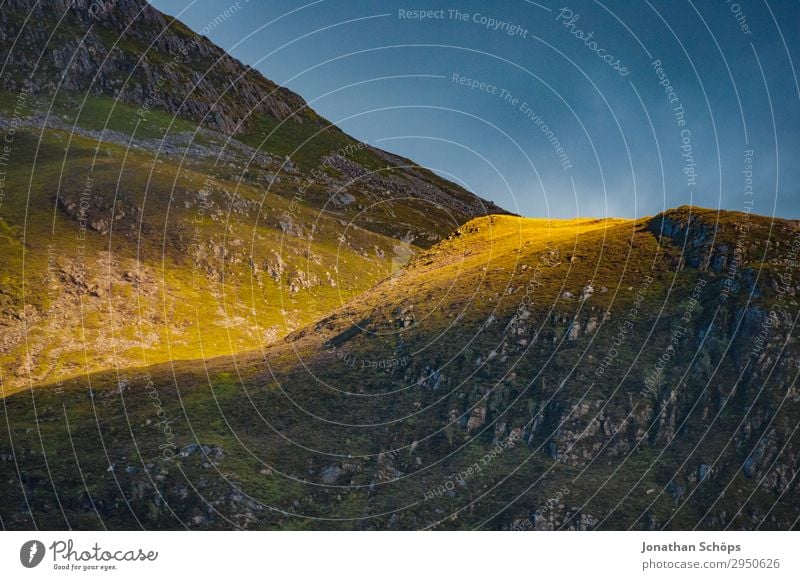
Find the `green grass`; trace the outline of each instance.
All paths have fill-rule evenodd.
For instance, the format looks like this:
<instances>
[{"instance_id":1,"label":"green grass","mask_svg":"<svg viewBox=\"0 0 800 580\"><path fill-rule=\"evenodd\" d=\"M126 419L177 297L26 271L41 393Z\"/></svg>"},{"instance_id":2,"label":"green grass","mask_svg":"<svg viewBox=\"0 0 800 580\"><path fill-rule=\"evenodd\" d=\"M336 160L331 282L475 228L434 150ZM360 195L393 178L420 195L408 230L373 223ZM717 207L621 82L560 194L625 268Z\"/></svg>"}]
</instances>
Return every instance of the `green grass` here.
<instances>
[{"instance_id":1,"label":"green grass","mask_svg":"<svg viewBox=\"0 0 800 580\"><path fill-rule=\"evenodd\" d=\"M170 133L193 132L197 125L153 107L149 108L139 107L105 96L87 96L85 100L72 95L61 97L57 102L53 111L66 118L66 122L73 123L82 128L95 131L109 130L135 136L140 139L159 139L164 137L169 129Z\"/></svg>"},{"instance_id":2,"label":"green grass","mask_svg":"<svg viewBox=\"0 0 800 580\"><path fill-rule=\"evenodd\" d=\"M248 122L248 132L240 138L246 143L275 155L287 156L303 170L310 171L315 169L321 170L321 159L334 153L338 150L349 146L353 148L357 147L357 142L349 137L336 127L321 125L321 121L313 117L305 119L299 123L293 119L281 121L259 113ZM386 164L376 155L366 148L351 149L353 153L346 156L372 170L383 168Z\"/></svg>"}]
</instances>

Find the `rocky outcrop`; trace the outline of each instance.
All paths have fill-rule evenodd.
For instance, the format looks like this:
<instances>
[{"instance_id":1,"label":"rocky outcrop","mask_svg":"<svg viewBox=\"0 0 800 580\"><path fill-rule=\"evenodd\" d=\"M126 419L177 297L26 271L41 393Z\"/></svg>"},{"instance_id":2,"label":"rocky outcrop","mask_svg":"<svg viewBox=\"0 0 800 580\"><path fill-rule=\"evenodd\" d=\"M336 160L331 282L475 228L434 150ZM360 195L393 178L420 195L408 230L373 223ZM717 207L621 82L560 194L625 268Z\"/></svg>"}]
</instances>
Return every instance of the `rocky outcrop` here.
<instances>
[{"instance_id":1,"label":"rocky outcrop","mask_svg":"<svg viewBox=\"0 0 800 580\"><path fill-rule=\"evenodd\" d=\"M14 92L26 89L33 93L67 92L112 95L141 107L142 116L150 109L160 109L198 122L228 135L243 132L251 120L261 114L280 120L292 117L292 122L313 122L302 98L287 89L276 85L248 66L231 57L207 39L195 34L178 21L164 15L143 0L113 0L106 2L91 0L48 0L32 4L24 0L9 0L0 12L0 58L7 64L0 81L5 89ZM90 32L84 37L72 34L74 28Z\"/></svg>"}]
</instances>

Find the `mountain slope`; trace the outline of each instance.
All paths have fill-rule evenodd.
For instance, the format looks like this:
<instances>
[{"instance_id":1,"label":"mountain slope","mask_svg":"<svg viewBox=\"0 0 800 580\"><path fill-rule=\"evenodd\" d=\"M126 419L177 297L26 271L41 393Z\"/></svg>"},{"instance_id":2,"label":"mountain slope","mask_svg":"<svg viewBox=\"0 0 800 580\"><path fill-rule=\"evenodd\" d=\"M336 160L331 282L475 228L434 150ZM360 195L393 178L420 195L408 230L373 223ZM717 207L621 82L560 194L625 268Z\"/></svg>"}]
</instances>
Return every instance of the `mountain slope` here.
<instances>
[{"instance_id":1,"label":"mountain slope","mask_svg":"<svg viewBox=\"0 0 800 580\"><path fill-rule=\"evenodd\" d=\"M7 247L0 265L0 380L5 393L101 369L135 367L173 359L193 359L259 348L314 320L399 269L415 252L428 247L474 216L504 211L405 159L357 142L314 112L299 96L277 85L142 0L119 0L113 3L10 0L0 12L0 129L9 144L1 163L0 228Z\"/></svg>"},{"instance_id":2,"label":"mountain slope","mask_svg":"<svg viewBox=\"0 0 800 580\"><path fill-rule=\"evenodd\" d=\"M797 526L800 402L797 379L800 358L794 337L800 231L796 222L685 207L649 219L546 221L494 215L468 222L447 239L417 256L401 271L318 322L259 352L198 363L177 363L124 374L102 374L4 399L4 416L11 426L0 469L10 491L1 516L7 528L41 526L182 528L517 529L790 529ZM78 471L88 475L85 485L78 485Z\"/></svg>"}]
</instances>

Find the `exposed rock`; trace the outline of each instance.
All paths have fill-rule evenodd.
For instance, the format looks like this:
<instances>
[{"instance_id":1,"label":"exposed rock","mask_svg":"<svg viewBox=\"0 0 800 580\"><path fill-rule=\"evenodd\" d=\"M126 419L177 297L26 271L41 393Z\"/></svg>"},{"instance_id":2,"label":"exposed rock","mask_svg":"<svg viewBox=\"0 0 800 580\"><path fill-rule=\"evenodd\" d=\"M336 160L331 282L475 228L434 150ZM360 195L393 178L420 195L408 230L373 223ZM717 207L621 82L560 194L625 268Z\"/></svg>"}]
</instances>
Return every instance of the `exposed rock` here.
<instances>
[{"instance_id":1,"label":"exposed rock","mask_svg":"<svg viewBox=\"0 0 800 580\"><path fill-rule=\"evenodd\" d=\"M321 477L322 482L326 484L331 484L335 483L338 478L346 472L338 465L333 465L333 464L326 467L322 470Z\"/></svg>"},{"instance_id":2,"label":"exposed rock","mask_svg":"<svg viewBox=\"0 0 800 580\"><path fill-rule=\"evenodd\" d=\"M473 408L473 410L467 422L467 431L472 432L480 428L485 424L486 418L487 408L484 406Z\"/></svg>"}]
</instances>

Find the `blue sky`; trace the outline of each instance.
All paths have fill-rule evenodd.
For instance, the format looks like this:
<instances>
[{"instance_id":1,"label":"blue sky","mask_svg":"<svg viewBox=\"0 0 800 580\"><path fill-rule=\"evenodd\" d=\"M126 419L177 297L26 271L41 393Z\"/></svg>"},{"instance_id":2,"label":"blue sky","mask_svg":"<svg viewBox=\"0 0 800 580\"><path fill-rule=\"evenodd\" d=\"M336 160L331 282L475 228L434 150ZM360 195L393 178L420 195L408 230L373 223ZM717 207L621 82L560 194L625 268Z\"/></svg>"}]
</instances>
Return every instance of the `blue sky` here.
<instances>
[{"instance_id":1,"label":"blue sky","mask_svg":"<svg viewBox=\"0 0 800 580\"><path fill-rule=\"evenodd\" d=\"M443 4L435 1L151 0L153 5L201 32L242 61L302 95L321 114L361 140L411 158L512 211L529 216L644 216L687 203L800 219L800 61L800 3L711 0L680 1L462 1Z\"/></svg>"}]
</instances>

